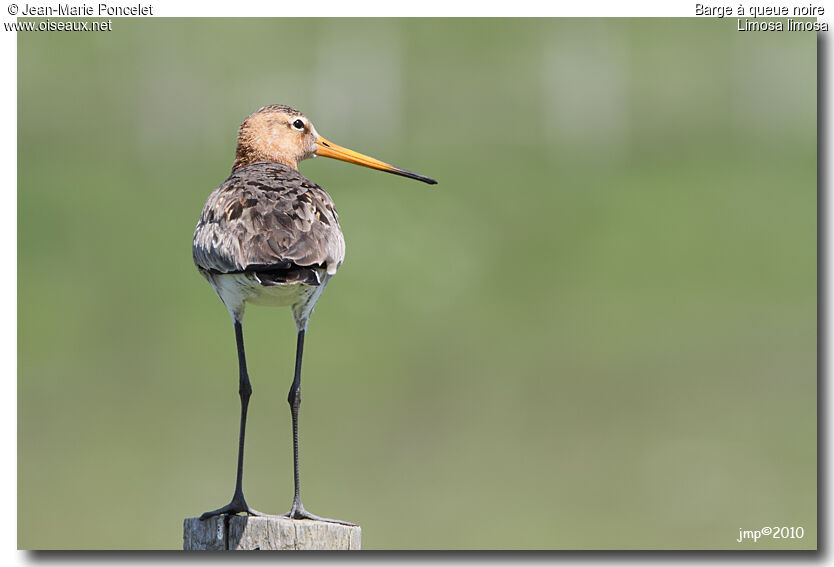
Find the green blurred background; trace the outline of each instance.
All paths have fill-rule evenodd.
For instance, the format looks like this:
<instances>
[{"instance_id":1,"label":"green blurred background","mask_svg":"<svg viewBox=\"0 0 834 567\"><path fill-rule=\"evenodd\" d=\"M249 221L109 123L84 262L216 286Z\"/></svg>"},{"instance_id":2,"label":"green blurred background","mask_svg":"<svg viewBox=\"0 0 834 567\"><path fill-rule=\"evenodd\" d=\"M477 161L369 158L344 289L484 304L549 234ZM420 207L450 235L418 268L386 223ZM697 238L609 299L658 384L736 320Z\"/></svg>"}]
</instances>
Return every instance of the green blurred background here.
<instances>
[{"instance_id":1,"label":"green blurred background","mask_svg":"<svg viewBox=\"0 0 834 567\"><path fill-rule=\"evenodd\" d=\"M18 533L20 548L178 549L183 519L227 503L233 488L239 406L233 329L226 310L192 265L192 231L207 195L229 174L240 120L263 104L285 103L306 112L324 137L440 180L436 188L331 160L305 161L300 171L334 195L347 241L347 259L316 308L307 341L301 426L303 495L309 511L361 523L365 549L815 548L816 544L816 35L809 33L742 33L731 20L118 19L109 33L18 33L19 358ZM244 488L251 506L273 514L288 510L292 495L290 418L285 396L291 380L295 336L289 309L249 308L245 328L253 390ZM738 531L768 525L803 526L805 538L737 544Z\"/></svg>"}]
</instances>

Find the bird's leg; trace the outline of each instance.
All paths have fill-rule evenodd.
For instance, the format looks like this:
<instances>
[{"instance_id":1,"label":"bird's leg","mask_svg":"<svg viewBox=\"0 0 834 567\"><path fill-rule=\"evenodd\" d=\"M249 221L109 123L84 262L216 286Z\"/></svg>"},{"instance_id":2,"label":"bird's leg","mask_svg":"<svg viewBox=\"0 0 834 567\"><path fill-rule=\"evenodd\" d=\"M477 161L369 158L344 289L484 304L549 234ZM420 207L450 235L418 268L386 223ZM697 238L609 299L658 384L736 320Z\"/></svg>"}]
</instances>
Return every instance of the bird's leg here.
<instances>
[{"instance_id":1,"label":"bird's leg","mask_svg":"<svg viewBox=\"0 0 834 567\"><path fill-rule=\"evenodd\" d=\"M304 327L298 330L296 359L294 377L288 396L288 402L291 409L293 441L294 473L294 497L290 511L282 516L292 519L307 519L347 525L351 526L356 525L348 522L315 516L304 509L300 494L300 477L298 431L298 418L301 399L301 368L305 331Z\"/></svg>"},{"instance_id":2,"label":"bird's leg","mask_svg":"<svg viewBox=\"0 0 834 567\"><path fill-rule=\"evenodd\" d=\"M239 392L241 403L241 411L237 470L235 491L230 503L222 508L204 513L200 517L201 521L214 516L225 514L231 515L245 512L250 515L264 515L249 507L244 499L242 487L244 444L248 405L252 390L248 375L246 364L242 328L242 322L236 318L234 322L239 364Z\"/></svg>"}]
</instances>

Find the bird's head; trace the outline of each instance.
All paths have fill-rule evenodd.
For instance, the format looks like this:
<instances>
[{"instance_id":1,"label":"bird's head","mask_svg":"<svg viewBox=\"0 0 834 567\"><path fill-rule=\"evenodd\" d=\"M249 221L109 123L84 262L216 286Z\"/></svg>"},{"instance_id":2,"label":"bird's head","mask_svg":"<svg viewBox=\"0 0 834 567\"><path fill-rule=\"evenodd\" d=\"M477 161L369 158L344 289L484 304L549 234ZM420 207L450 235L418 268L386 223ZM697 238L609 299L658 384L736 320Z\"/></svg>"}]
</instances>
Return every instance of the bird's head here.
<instances>
[{"instance_id":1,"label":"bird's head","mask_svg":"<svg viewBox=\"0 0 834 567\"><path fill-rule=\"evenodd\" d=\"M280 163L296 169L299 161L316 156L324 156L388 172L432 184L437 183L434 179L394 166L332 143L320 136L308 118L298 111L290 107L282 105L270 105L262 108L248 116L241 125L238 136L236 155L233 171L248 164L261 161Z\"/></svg>"}]
</instances>

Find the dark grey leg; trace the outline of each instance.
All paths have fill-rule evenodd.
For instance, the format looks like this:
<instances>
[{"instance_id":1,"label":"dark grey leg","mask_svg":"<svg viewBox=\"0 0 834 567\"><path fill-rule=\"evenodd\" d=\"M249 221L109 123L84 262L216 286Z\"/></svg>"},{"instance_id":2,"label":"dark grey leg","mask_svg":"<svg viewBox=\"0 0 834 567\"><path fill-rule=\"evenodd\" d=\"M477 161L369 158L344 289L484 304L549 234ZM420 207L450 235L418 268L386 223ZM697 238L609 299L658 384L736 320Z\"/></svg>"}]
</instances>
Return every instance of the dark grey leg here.
<instances>
[{"instance_id":1,"label":"dark grey leg","mask_svg":"<svg viewBox=\"0 0 834 567\"><path fill-rule=\"evenodd\" d=\"M315 516L305 510L302 504L300 493L300 477L298 431L298 418L301 399L301 369L305 331L302 327L298 332L296 358L294 377L288 396L288 402L291 409L293 436L294 476L294 496L291 510L282 516L294 519L307 519L347 525L351 526L356 525L348 522Z\"/></svg>"},{"instance_id":2,"label":"dark grey leg","mask_svg":"<svg viewBox=\"0 0 834 567\"><path fill-rule=\"evenodd\" d=\"M239 392L241 403L241 408L239 442L235 492L230 503L222 508L204 513L199 518L203 520L217 515L226 514L232 515L245 512L250 515L263 515L249 507L244 499L242 487L243 468L244 446L246 423L248 406L252 390L247 371L244 348L242 322L236 319L234 323L239 363Z\"/></svg>"}]
</instances>

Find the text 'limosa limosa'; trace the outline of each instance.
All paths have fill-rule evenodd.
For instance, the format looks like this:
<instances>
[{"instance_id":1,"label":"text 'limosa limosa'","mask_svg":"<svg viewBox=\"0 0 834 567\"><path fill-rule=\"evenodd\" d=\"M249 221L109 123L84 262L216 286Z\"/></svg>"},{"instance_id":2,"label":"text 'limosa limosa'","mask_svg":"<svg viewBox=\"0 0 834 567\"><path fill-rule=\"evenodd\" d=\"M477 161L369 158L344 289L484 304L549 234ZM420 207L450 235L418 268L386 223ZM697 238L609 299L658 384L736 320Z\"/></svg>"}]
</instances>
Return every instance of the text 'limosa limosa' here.
<instances>
[{"instance_id":1,"label":"text 'limosa limosa'","mask_svg":"<svg viewBox=\"0 0 834 567\"><path fill-rule=\"evenodd\" d=\"M199 271L210 283L233 317L239 365L239 391L241 407L236 483L231 502L221 508L202 514L201 519L223 514L264 515L247 506L242 487L244 444L248 404L252 392L245 359L242 325L245 305L290 306L297 328L297 338L294 374L288 397L292 421L294 473L294 496L290 510L282 517L348 523L315 516L304 509L300 495L298 437L301 367L305 330L316 302L344 259L345 244L332 198L322 188L308 180L297 171L298 162L314 156L325 156L434 184L435 180L391 165L332 143L321 137L303 114L287 106L270 104L247 117L240 127L232 173L208 198L196 228L193 241L193 259Z\"/></svg>"}]
</instances>

